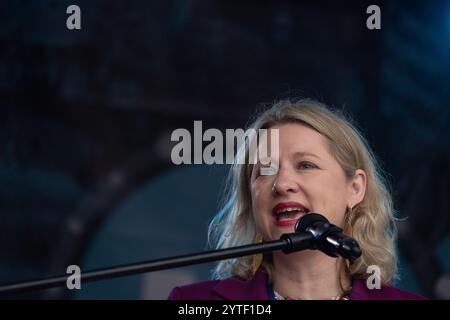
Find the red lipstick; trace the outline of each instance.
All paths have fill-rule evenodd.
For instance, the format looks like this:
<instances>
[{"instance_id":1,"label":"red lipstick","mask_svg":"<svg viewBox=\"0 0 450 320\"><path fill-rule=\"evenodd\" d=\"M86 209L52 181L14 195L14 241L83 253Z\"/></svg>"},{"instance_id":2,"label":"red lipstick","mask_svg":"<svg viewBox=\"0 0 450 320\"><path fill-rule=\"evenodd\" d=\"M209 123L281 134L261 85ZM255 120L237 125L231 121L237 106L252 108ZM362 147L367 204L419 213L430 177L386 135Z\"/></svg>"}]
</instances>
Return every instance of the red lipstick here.
<instances>
[{"instance_id":1,"label":"red lipstick","mask_svg":"<svg viewBox=\"0 0 450 320\"><path fill-rule=\"evenodd\" d=\"M283 202L279 203L272 209L272 213L274 217L274 221L275 225L284 227L286 226L290 226L295 224L299 218L308 213L310 211L304 205L298 202L290 201L288 202Z\"/></svg>"}]
</instances>

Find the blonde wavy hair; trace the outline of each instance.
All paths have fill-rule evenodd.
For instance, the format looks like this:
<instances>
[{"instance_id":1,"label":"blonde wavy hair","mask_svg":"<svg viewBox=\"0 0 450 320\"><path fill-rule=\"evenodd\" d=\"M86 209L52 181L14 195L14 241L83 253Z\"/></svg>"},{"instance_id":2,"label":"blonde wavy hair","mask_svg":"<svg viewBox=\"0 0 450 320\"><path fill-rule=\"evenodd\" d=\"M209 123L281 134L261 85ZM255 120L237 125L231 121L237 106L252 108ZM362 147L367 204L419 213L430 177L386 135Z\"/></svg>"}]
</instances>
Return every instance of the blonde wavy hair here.
<instances>
[{"instance_id":1,"label":"blonde wavy hair","mask_svg":"<svg viewBox=\"0 0 450 320\"><path fill-rule=\"evenodd\" d=\"M366 174L366 191L363 200L352 209L352 221L345 220L344 232L349 233L358 241L362 250L362 256L349 265L338 263L340 271L347 272L352 279L363 279L371 276L367 272L367 266L376 265L381 269L381 282L388 285L396 276L396 255L395 251L396 231L392 198L383 172L366 140L346 116L341 111L329 109L326 105L310 99L302 99L297 101L287 100L279 101L260 114L249 127L255 129L267 129L275 125L296 122L309 126L327 138L330 151L342 168L347 178L353 178L356 169L362 169ZM212 247L219 249L253 243L256 233L251 204L250 181L253 165L238 161L243 158L248 160L250 143L242 143L236 154L235 162L232 166L228 178L221 210L213 217L208 229L208 242ZM252 256L248 256L219 262L212 272L212 279L222 279L233 275L249 280L252 275ZM271 255L265 254L262 265L269 275L269 281L273 282L273 266Z\"/></svg>"}]
</instances>

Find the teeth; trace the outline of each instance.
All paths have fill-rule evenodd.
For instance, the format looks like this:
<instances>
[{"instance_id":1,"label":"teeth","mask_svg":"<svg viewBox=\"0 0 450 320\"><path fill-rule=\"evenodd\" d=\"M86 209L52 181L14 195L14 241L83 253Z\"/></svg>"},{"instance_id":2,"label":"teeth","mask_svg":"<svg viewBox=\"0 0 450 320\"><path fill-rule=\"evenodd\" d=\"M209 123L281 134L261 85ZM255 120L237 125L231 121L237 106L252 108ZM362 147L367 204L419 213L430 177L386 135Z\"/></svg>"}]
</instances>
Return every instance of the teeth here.
<instances>
[{"instance_id":1,"label":"teeth","mask_svg":"<svg viewBox=\"0 0 450 320\"><path fill-rule=\"evenodd\" d=\"M306 212L306 209L302 208L299 208L292 207L288 208L285 208L281 210L276 212L276 214L281 214L283 213L297 211Z\"/></svg>"}]
</instances>

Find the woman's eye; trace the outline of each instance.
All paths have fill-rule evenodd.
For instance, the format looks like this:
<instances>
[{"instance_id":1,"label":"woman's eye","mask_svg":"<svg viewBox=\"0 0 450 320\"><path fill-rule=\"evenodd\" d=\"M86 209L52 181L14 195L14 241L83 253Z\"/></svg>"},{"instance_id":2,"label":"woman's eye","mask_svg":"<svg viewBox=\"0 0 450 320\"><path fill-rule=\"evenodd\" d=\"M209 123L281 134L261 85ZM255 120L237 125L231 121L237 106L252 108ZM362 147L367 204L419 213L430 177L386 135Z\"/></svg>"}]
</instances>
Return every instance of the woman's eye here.
<instances>
[{"instance_id":1,"label":"woman's eye","mask_svg":"<svg viewBox=\"0 0 450 320\"><path fill-rule=\"evenodd\" d=\"M313 164L308 162L300 162L297 166L298 169L311 169L316 168L318 167Z\"/></svg>"}]
</instances>

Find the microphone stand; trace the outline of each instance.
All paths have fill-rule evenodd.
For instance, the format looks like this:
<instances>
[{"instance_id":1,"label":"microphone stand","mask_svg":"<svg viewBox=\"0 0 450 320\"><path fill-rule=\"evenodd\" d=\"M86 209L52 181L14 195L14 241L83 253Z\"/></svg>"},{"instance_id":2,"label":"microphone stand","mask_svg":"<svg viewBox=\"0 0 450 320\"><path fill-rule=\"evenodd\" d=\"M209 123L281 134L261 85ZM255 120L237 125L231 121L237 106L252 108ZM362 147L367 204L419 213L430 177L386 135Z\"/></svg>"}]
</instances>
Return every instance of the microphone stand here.
<instances>
[{"instance_id":1,"label":"microphone stand","mask_svg":"<svg viewBox=\"0 0 450 320\"><path fill-rule=\"evenodd\" d=\"M80 273L80 282L88 282L106 279L173 268L239 257L261 253L265 253L280 250L286 253L308 249L315 249L314 244L314 236L308 232L299 231L292 233L284 234L277 240L257 244L253 244L217 250L202 252L143 262L93 270ZM66 286L68 277L74 275L64 275L31 281L4 285L0 287L0 295L18 293L35 290L39 290L62 286Z\"/></svg>"}]
</instances>

